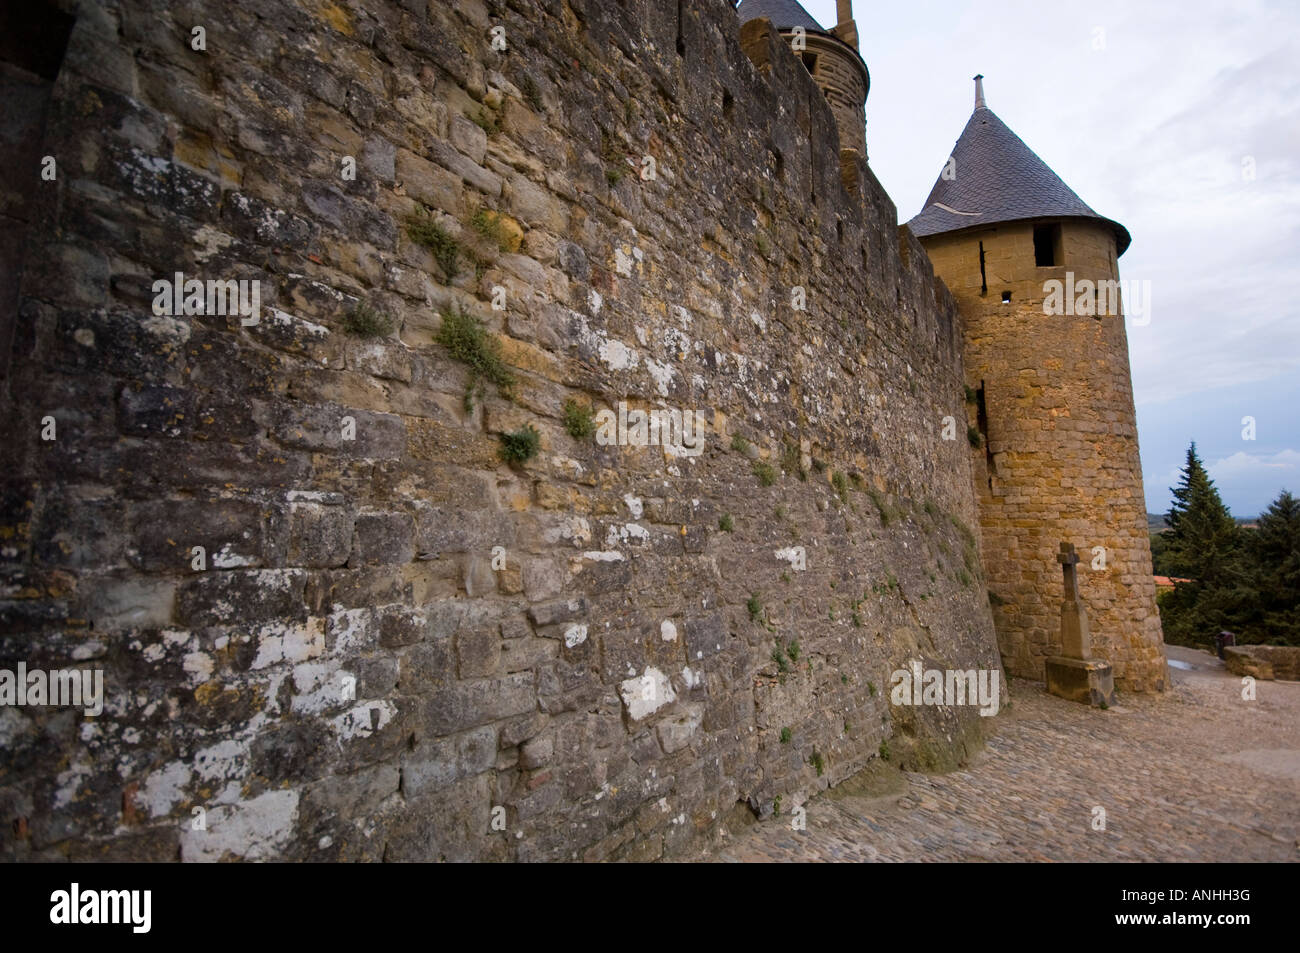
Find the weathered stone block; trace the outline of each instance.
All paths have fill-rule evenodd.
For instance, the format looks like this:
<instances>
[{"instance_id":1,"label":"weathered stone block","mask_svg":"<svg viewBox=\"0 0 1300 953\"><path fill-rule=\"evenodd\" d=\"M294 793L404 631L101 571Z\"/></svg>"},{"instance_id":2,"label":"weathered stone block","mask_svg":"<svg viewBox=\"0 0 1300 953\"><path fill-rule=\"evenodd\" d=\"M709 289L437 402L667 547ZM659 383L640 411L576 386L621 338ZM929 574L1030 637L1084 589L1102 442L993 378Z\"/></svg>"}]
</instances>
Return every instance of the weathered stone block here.
<instances>
[{"instance_id":1,"label":"weathered stone block","mask_svg":"<svg viewBox=\"0 0 1300 953\"><path fill-rule=\"evenodd\" d=\"M396 512L362 512L355 517L352 554L349 560L350 566L409 563L414 557L414 522L408 514Z\"/></svg>"},{"instance_id":2,"label":"weathered stone block","mask_svg":"<svg viewBox=\"0 0 1300 953\"><path fill-rule=\"evenodd\" d=\"M435 734L447 734L533 711L536 706L533 673L520 673L495 679L461 682L434 690L426 715L428 728Z\"/></svg>"},{"instance_id":3,"label":"weathered stone block","mask_svg":"<svg viewBox=\"0 0 1300 953\"><path fill-rule=\"evenodd\" d=\"M501 658L501 640L496 626L493 622L463 627L456 635L456 643L459 673L461 678L485 677L494 674Z\"/></svg>"},{"instance_id":4,"label":"weathered stone block","mask_svg":"<svg viewBox=\"0 0 1300 953\"><path fill-rule=\"evenodd\" d=\"M725 616L720 612L715 612L703 617L687 620L683 626L688 658L692 662L715 655L723 650L729 638Z\"/></svg>"},{"instance_id":5,"label":"weathered stone block","mask_svg":"<svg viewBox=\"0 0 1300 953\"><path fill-rule=\"evenodd\" d=\"M1241 677L1248 676L1262 680L1271 680L1275 679L1292 680L1300 679L1300 648L1280 646L1224 646L1223 659L1228 672Z\"/></svg>"},{"instance_id":6,"label":"weathered stone block","mask_svg":"<svg viewBox=\"0 0 1300 953\"><path fill-rule=\"evenodd\" d=\"M336 406L317 406L292 403L276 403L272 415L272 430L274 437L286 446L315 451L336 451L355 457L369 459L401 458L405 448L405 431L401 418L390 414L380 414Z\"/></svg>"},{"instance_id":7,"label":"weathered stone block","mask_svg":"<svg viewBox=\"0 0 1300 953\"><path fill-rule=\"evenodd\" d=\"M552 626L585 618L588 610L586 600L582 598L577 598L556 601L530 607L528 614L535 626Z\"/></svg>"},{"instance_id":8,"label":"weathered stone block","mask_svg":"<svg viewBox=\"0 0 1300 953\"><path fill-rule=\"evenodd\" d=\"M312 568L334 568L346 565L352 548L354 517L349 508L341 506L326 506L313 503L295 503L290 506L290 535L286 559L291 565Z\"/></svg>"},{"instance_id":9,"label":"weathered stone block","mask_svg":"<svg viewBox=\"0 0 1300 953\"><path fill-rule=\"evenodd\" d=\"M531 739L522 745L520 751L520 766L526 769L542 768L551 763L555 753L554 739L548 736L540 736Z\"/></svg>"},{"instance_id":10,"label":"weathered stone block","mask_svg":"<svg viewBox=\"0 0 1300 953\"><path fill-rule=\"evenodd\" d=\"M1045 660L1046 684L1048 692L1064 698L1093 706L1108 707L1115 703L1114 681L1111 667L1108 663L1095 659L1076 659L1061 657L1050 657Z\"/></svg>"},{"instance_id":11,"label":"weathered stone block","mask_svg":"<svg viewBox=\"0 0 1300 953\"><path fill-rule=\"evenodd\" d=\"M492 568L491 561L485 557L469 556L462 561L462 581L466 594L471 598L479 598L496 591L497 585L497 574Z\"/></svg>"},{"instance_id":12,"label":"weathered stone block","mask_svg":"<svg viewBox=\"0 0 1300 953\"><path fill-rule=\"evenodd\" d=\"M213 498L206 500L158 500L133 504L128 515L129 532L132 543L128 556L133 564L147 571L192 571L193 547L202 547L204 562L208 569L257 568L263 561L262 507L252 503Z\"/></svg>"},{"instance_id":13,"label":"weathered stone block","mask_svg":"<svg viewBox=\"0 0 1300 953\"><path fill-rule=\"evenodd\" d=\"M478 165L482 164L486 153L487 145L487 134L481 127L461 115L456 115L450 118L450 138L453 145L468 157L470 161Z\"/></svg>"},{"instance_id":14,"label":"weathered stone block","mask_svg":"<svg viewBox=\"0 0 1300 953\"><path fill-rule=\"evenodd\" d=\"M414 644L431 636L429 614L423 611L399 605L382 607L378 612L377 622L380 644L387 649ZM449 626L440 638L445 640L452 630Z\"/></svg>"},{"instance_id":15,"label":"weathered stone block","mask_svg":"<svg viewBox=\"0 0 1300 953\"><path fill-rule=\"evenodd\" d=\"M306 577L300 570L272 570L228 571L210 570L182 583L177 594L176 620L188 627L228 624L244 624L277 620L303 621L308 617L303 599Z\"/></svg>"},{"instance_id":16,"label":"weathered stone block","mask_svg":"<svg viewBox=\"0 0 1300 953\"><path fill-rule=\"evenodd\" d=\"M74 568L116 568L123 564L123 541L120 531L123 505L115 500L87 498L66 490L57 494L48 494L34 530L33 552L36 562L44 566ZM159 537L164 535L164 527L172 524L164 524L157 527ZM183 566L178 563L170 568L179 569ZM258 528L254 520L254 532Z\"/></svg>"},{"instance_id":17,"label":"weathered stone block","mask_svg":"<svg viewBox=\"0 0 1300 953\"><path fill-rule=\"evenodd\" d=\"M426 694L444 687L454 680L454 657L451 644L442 640L407 647L398 653L399 667L398 686L404 692L414 694Z\"/></svg>"},{"instance_id":18,"label":"weathered stone block","mask_svg":"<svg viewBox=\"0 0 1300 953\"><path fill-rule=\"evenodd\" d=\"M118 423L122 433L133 436L162 436L175 437L189 434L194 428L194 409L199 396L191 390L166 384L125 386L118 397Z\"/></svg>"},{"instance_id":19,"label":"weathered stone block","mask_svg":"<svg viewBox=\"0 0 1300 953\"><path fill-rule=\"evenodd\" d=\"M702 724L704 709L703 705L684 705L679 712L655 725L661 746L666 754L671 754L691 744Z\"/></svg>"},{"instance_id":20,"label":"weathered stone block","mask_svg":"<svg viewBox=\"0 0 1300 953\"><path fill-rule=\"evenodd\" d=\"M415 749L403 757L401 771L403 792L409 797L443 788L458 780L489 770L494 764L497 751L497 730L491 726L481 728L450 738L429 739L417 745Z\"/></svg>"}]
</instances>

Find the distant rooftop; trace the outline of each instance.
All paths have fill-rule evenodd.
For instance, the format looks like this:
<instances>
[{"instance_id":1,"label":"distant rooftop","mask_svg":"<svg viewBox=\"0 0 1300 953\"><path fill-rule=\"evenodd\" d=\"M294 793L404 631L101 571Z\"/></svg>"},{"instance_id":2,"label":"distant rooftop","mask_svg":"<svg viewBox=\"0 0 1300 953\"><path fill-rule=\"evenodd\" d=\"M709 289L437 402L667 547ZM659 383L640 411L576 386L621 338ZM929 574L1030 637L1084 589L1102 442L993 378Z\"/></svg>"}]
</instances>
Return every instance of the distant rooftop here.
<instances>
[{"instance_id":1,"label":"distant rooftop","mask_svg":"<svg viewBox=\"0 0 1300 953\"><path fill-rule=\"evenodd\" d=\"M954 167L948 178L941 172L921 212L907 224L915 235L920 237L1021 220L1048 218L1092 218L1108 223L1116 231L1117 253L1122 255L1132 241L1125 227L1098 214L1082 201L984 102L982 77L977 77L976 107L951 153Z\"/></svg>"},{"instance_id":2,"label":"distant rooftop","mask_svg":"<svg viewBox=\"0 0 1300 953\"><path fill-rule=\"evenodd\" d=\"M822 33L828 32L795 0L742 0L737 10L737 14L741 23L754 19L768 18L779 31L789 30L796 26L800 26L807 30Z\"/></svg>"}]
</instances>

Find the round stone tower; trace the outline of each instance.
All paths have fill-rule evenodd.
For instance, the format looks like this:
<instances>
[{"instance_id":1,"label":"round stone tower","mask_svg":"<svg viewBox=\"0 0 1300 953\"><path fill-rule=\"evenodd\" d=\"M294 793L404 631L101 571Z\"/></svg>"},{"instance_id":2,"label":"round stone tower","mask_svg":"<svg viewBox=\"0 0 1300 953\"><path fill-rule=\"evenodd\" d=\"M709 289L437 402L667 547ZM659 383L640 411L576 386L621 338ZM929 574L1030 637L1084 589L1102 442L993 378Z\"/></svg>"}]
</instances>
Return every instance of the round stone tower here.
<instances>
[{"instance_id":1,"label":"round stone tower","mask_svg":"<svg viewBox=\"0 0 1300 953\"><path fill-rule=\"evenodd\" d=\"M1013 674L1042 680L1045 657L1061 655L1062 568L1056 559L1061 542L1073 543L1079 554L1079 587L1091 627L1093 655L1111 663L1119 690L1163 691L1168 677L1155 594L1117 259L1131 243L1125 227L1094 212L986 106L981 77L976 77L976 107L919 215L908 223L958 303L963 321L968 412L981 514L983 556L1003 660ZM1141 283L1123 288L1134 321L1149 321L1150 287Z\"/></svg>"},{"instance_id":2,"label":"round stone tower","mask_svg":"<svg viewBox=\"0 0 1300 953\"><path fill-rule=\"evenodd\" d=\"M838 128L841 152L854 152L866 158L864 109L870 86L870 77L866 65L858 51L858 34L851 7L851 0L837 0L837 25L827 32L796 0L743 0L736 11L741 23L760 18L767 18L780 34L787 38L829 103Z\"/></svg>"}]
</instances>

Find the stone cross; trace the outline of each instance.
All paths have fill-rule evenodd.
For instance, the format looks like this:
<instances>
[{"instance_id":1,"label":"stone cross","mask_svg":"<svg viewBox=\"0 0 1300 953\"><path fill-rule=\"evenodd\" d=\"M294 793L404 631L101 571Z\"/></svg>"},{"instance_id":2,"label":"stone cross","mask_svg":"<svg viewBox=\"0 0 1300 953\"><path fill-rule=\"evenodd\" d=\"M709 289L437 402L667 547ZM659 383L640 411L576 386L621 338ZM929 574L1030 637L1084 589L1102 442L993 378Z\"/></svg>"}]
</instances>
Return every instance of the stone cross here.
<instances>
[{"instance_id":1,"label":"stone cross","mask_svg":"<svg viewBox=\"0 0 1300 953\"><path fill-rule=\"evenodd\" d=\"M1061 542L1057 560L1062 564L1065 595L1066 601L1078 601L1079 595L1077 572L1076 566L1079 561L1079 557L1073 544L1066 542Z\"/></svg>"},{"instance_id":2,"label":"stone cross","mask_svg":"<svg viewBox=\"0 0 1300 953\"><path fill-rule=\"evenodd\" d=\"M1080 598L1076 568L1079 558L1072 543L1062 542L1056 559L1062 564L1065 596L1062 606L1061 631L1062 656L1075 659L1087 659L1091 655L1090 632L1085 607Z\"/></svg>"}]
</instances>

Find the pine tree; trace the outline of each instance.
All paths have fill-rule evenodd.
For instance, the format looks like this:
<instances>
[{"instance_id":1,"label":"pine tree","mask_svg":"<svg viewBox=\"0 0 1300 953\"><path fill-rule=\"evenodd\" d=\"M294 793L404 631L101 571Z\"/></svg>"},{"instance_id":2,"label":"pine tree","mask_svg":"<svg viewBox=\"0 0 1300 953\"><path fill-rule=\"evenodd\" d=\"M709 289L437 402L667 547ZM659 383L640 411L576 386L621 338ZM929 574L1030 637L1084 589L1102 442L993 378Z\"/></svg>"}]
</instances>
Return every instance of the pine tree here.
<instances>
[{"instance_id":1,"label":"pine tree","mask_svg":"<svg viewBox=\"0 0 1300 953\"><path fill-rule=\"evenodd\" d=\"M1249 569L1243 559L1241 534L1191 443L1179 486L1170 489L1175 499L1166 518L1170 529L1167 535L1166 562L1171 571L1192 581L1177 584L1173 593L1161 602L1166 641L1195 645L1210 645L1219 630L1237 631L1249 623L1256 601L1251 589Z\"/></svg>"},{"instance_id":2,"label":"pine tree","mask_svg":"<svg viewBox=\"0 0 1300 953\"><path fill-rule=\"evenodd\" d=\"M1170 489L1175 500L1166 518L1169 528L1166 560L1177 574L1211 586L1222 583L1236 561L1240 544L1238 528L1198 456L1194 441L1189 448L1180 485Z\"/></svg>"},{"instance_id":3,"label":"pine tree","mask_svg":"<svg viewBox=\"0 0 1300 953\"><path fill-rule=\"evenodd\" d=\"M1300 645L1300 501L1285 489L1260 517L1250 546L1254 588L1258 594L1259 623L1257 632L1252 633L1252 641L1266 641L1276 644Z\"/></svg>"}]
</instances>

